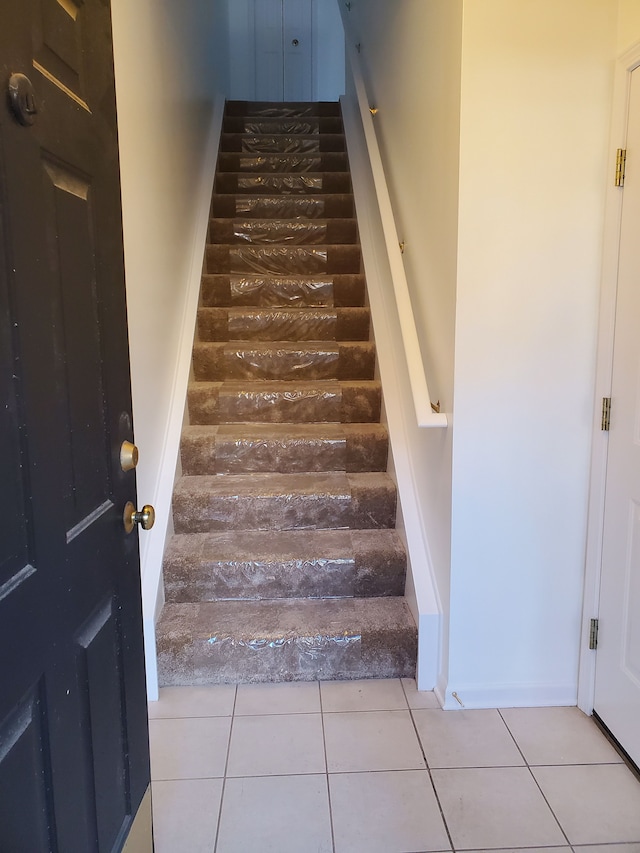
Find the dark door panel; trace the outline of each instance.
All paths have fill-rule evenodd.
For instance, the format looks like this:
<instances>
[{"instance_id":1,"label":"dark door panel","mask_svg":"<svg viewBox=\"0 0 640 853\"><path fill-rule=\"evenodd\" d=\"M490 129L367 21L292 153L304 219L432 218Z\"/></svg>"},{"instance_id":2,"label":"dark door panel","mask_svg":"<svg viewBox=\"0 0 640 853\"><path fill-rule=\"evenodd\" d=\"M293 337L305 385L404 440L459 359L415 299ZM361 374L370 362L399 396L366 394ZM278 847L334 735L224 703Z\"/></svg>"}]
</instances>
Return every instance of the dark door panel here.
<instances>
[{"instance_id":1,"label":"dark door panel","mask_svg":"<svg viewBox=\"0 0 640 853\"><path fill-rule=\"evenodd\" d=\"M131 413L117 139L109 4L104 0L7 0L0 8L0 142L0 629L0 851L35 853L46 850L84 853L119 850L149 781L140 581L137 532L126 537L121 517L126 500L135 501L135 472L122 472L118 461L121 442L133 439ZM37 112L32 126L16 120L6 95L11 74L24 73L33 84Z\"/></svg>"}]
</instances>

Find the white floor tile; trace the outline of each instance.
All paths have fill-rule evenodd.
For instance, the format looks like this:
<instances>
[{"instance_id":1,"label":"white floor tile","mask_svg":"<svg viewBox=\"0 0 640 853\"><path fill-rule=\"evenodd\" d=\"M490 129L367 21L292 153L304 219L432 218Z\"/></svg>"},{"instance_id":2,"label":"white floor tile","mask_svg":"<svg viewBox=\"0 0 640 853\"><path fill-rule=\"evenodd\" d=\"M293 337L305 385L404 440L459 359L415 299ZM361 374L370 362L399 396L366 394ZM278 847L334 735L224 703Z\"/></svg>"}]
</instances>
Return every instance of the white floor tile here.
<instances>
[{"instance_id":1,"label":"white floor tile","mask_svg":"<svg viewBox=\"0 0 640 853\"><path fill-rule=\"evenodd\" d=\"M388 710L406 710L408 706L401 683L399 679L373 679L342 682L322 682L320 685L322 701L322 708L324 712L362 711Z\"/></svg>"},{"instance_id":2,"label":"white floor tile","mask_svg":"<svg viewBox=\"0 0 640 853\"><path fill-rule=\"evenodd\" d=\"M575 853L640 853L640 843L631 843L629 844L597 845L581 846L574 846Z\"/></svg>"},{"instance_id":3,"label":"white floor tile","mask_svg":"<svg viewBox=\"0 0 640 853\"><path fill-rule=\"evenodd\" d=\"M191 853L211 853L214 848L223 782L222 778L200 780L158 781L153 783L152 792L154 848L156 853L174 853L187 850Z\"/></svg>"},{"instance_id":4,"label":"white floor tile","mask_svg":"<svg viewBox=\"0 0 640 853\"><path fill-rule=\"evenodd\" d=\"M620 842L640 842L640 783L624 765L589 765L575 766L536 767L533 772L545 795L572 844L602 844Z\"/></svg>"},{"instance_id":5,"label":"white floor tile","mask_svg":"<svg viewBox=\"0 0 640 853\"><path fill-rule=\"evenodd\" d=\"M415 710L413 715L421 742L430 768L440 768L510 766L521 766L525 762L498 711L494 710L447 711L441 710Z\"/></svg>"},{"instance_id":6,"label":"white floor tile","mask_svg":"<svg viewBox=\"0 0 640 853\"><path fill-rule=\"evenodd\" d=\"M311 775L229 779L226 781L217 849L217 853L332 853L332 841L326 775Z\"/></svg>"},{"instance_id":7,"label":"white floor tile","mask_svg":"<svg viewBox=\"0 0 640 853\"><path fill-rule=\"evenodd\" d=\"M567 842L528 769L517 767L500 768L433 770L433 778L455 850L552 846L566 846Z\"/></svg>"},{"instance_id":8,"label":"white floor tile","mask_svg":"<svg viewBox=\"0 0 640 853\"><path fill-rule=\"evenodd\" d=\"M238 685L235 714L239 716L244 715L289 714L306 713L320 713L320 695L318 682L293 682L295 683Z\"/></svg>"},{"instance_id":9,"label":"white floor tile","mask_svg":"<svg viewBox=\"0 0 640 853\"><path fill-rule=\"evenodd\" d=\"M231 724L231 717L212 717L210 718L160 719L150 721L151 780L167 780L209 778L224 776Z\"/></svg>"},{"instance_id":10,"label":"white floor tile","mask_svg":"<svg viewBox=\"0 0 640 853\"><path fill-rule=\"evenodd\" d=\"M321 714L301 714L295 715L247 716L234 718L229 756L228 777L302 774L314 774L326 772L323 743Z\"/></svg>"},{"instance_id":11,"label":"white floor tile","mask_svg":"<svg viewBox=\"0 0 640 853\"><path fill-rule=\"evenodd\" d=\"M450 845L427 770L411 771L337 774L329 776L336 853L404 853L408 851L450 851Z\"/></svg>"},{"instance_id":12,"label":"white floor tile","mask_svg":"<svg viewBox=\"0 0 640 853\"><path fill-rule=\"evenodd\" d=\"M159 692L159 700L148 704L148 711L149 719L192 717L229 716L233 713L236 690L235 685L215 685L203 687L171 687L161 688Z\"/></svg>"},{"instance_id":13,"label":"white floor tile","mask_svg":"<svg viewBox=\"0 0 640 853\"><path fill-rule=\"evenodd\" d=\"M508 709L501 712L504 719L529 764L534 765L612 763L621 763L621 758L598 729L593 720L574 707L552 708L525 708Z\"/></svg>"},{"instance_id":14,"label":"white floor tile","mask_svg":"<svg viewBox=\"0 0 640 853\"><path fill-rule=\"evenodd\" d=\"M324 714L325 740L329 772L358 772L374 770L397 770L424 769L425 765L419 743L408 711L353 712Z\"/></svg>"},{"instance_id":15,"label":"white floor tile","mask_svg":"<svg viewBox=\"0 0 640 853\"><path fill-rule=\"evenodd\" d=\"M401 680L406 696L408 704L411 709L437 709L441 707L433 691L418 691L415 679L411 678L403 678Z\"/></svg>"}]
</instances>

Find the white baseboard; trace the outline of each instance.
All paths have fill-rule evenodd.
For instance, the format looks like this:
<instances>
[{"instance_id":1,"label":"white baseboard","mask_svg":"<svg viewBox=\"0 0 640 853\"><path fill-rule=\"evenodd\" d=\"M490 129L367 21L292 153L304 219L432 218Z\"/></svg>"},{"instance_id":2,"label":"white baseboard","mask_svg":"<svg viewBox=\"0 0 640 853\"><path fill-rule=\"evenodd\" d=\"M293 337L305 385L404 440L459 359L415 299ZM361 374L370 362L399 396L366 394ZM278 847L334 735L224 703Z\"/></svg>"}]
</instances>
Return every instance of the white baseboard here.
<instances>
[{"instance_id":1,"label":"white baseboard","mask_svg":"<svg viewBox=\"0 0 640 853\"><path fill-rule=\"evenodd\" d=\"M523 707L575 706L577 702L577 684L529 683L519 684L498 683L485 685L449 685L444 693L441 684L436 689L436 695L445 710L484 709Z\"/></svg>"}]
</instances>

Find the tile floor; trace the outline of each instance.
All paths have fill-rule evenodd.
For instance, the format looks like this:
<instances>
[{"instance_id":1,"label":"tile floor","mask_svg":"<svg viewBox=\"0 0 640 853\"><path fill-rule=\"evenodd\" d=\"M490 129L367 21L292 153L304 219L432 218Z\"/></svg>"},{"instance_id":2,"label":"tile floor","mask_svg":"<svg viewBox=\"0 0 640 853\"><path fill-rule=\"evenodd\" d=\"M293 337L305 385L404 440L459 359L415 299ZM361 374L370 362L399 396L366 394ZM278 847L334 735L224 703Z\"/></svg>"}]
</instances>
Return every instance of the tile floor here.
<instances>
[{"instance_id":1,"label":"tile floor","mask_svg":"<svg viewBox=\"0 0 640 853\"><path fill-rule=\"evenodd\" d=\"M163 689L159 702L150 704L152 784L156 853L362 853L411 853L528 849L529 853L551 848L558 853L640 853L640 784L592 722L576 708L515 709L443 712L432 694L418 692L412 679L376 681L307 683Z\"/></svg>"}]
</instances>

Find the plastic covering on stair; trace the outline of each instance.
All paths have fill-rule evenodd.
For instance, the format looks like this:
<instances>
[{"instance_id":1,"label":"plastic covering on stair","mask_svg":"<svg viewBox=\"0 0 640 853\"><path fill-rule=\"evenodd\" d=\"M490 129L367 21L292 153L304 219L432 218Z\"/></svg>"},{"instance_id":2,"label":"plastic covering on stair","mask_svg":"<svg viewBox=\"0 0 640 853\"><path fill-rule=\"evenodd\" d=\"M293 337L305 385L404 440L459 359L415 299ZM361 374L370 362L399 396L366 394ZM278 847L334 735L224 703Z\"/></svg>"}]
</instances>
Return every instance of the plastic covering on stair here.
<instances>
[{"instance_id":1,"label":"plastic covering on stair","mask_svg":"<svg viewBox=\"0 0 640 853\"><path fill-rule=\"evenodd\" d=\"M259 217L282 219L294 219L298 217L304 217L308 219L323 218L325 211L325 202L323 198L313 197L312 198L292 196L261 197L237 196L236 201L236 215L248 215Z\"/></svg>"},{"instance_id":2,"label":"plastic covering on stair","mask_svg":"<svg viewBox=\"0 0 640 853\"><path fill-rule=\"evenodd\" d=\"M278 637L242 639L235 637L212 635L207 639L208 645L220 647L245 648L257 654L262 650L287 649L298 656L300 661L320 659L331 653L331 649L340 647L360 645L362 637L359 633L345 633L336 636L320 635L309 637L303 637L286 635ZM288 668L292 668L296 665L292 662Z\"/></svg>"},{"instance_id":3,"label":"plastic covering on stair","mask_svg":"<svg viewBox=\"0 0 640 853\"><path fill-rule=\"evenodd\" d=\"M230 274L259 273L277 275L318 273L326 271L327 266L328 254L326 250L313 248L272 246L264 247L243 246L238 248L234 247L229 250Z\"/></svg>"},{"instance_id":4,"label":"plastic covering on stair","mask_svg":"<svg viewBox=\"0 0 640 853\"><path fill-rule=\"evenodd\" d=\"M299 462L301 473L309 470L322 471L346 471L347 443L345 436L332 438L326 435L318 437L293 432L290 436L282 436L250 434L230 441L219 440L216 449L216 460L219 467L228 473L260 473L274 469L274 461L278 461L288 473L298 470L294 463ZM309 567L309 560L289 560L296 568L303 569ZM313 565L326 563L326 560L314 559ZM251 561L259 569L263 564L259 561ZM313 457L313 469L309 465L309 457ZM331 563L336 563L337 559L332 559ZM275 469L280 470L276 464Z\"/></svg>"},{"instance_id":5,"label":"plastic covering on stair","mask_svg":"<svg viewBox=\"0 0 640 853\"><path fill-rule=\"evenodd\" d=\"M233 222L233 236L235 240L256 244L292 244L296 245L309 244L319 245L327 242L327 224L323 222L296 220L248 220Z\"/></svg>"},{"instance_id":6,"label":"plastic covering on stair","mask_svg":"<svg viewBox=\"0 0 640 853\"><path fill-rule=\"evenodd\" d=\"M245 189L255 191L276 192L288 194L295 193L305 193L311 190L321 191L323 186L323 179L319 176L312 177L304 174L290 175L274 175L238 176L238 190Z\"/></svg>"},{"instance_id":7,"label":"plastic covering on stair","mask_svg":"<svg viewBox=\"0 0 640 853\"><path fill-rule=\"evenodd\" d=\"M234 394L234 409L238 419L248 422L257 422L280 423L301 421L305 423L305 415L310 410L314 412L322 411L328 421L335 422L339 420L339 415L342 405L342 389L339 383L328 382L321 387L314 385L306 388L295 385L289 389L246 388ZM312 419L318 421L318 416Z\"/></svg>"},{"instance_id":8,"label":"plastic covering on stair","mask_svg":"<svg viewBox=\"0 0 640 853\"><path fill-rule=\"evenodd\" d=\"M291 117L298 118L313 115L313 105L299 104L295 106L272 106L259 108L254 106L251 110L253 116L272 118L287 118Z\"/></svg>"},{"instance_id":9,"label":"plastic covering on stair","mask_svg":"<svg viewBox=\"0 0 640 853\"><path fill-rule=\"evenodd\" d=\"M272 346L256 348L248 347L239 348L235 345L224 348L225 376L235 379L279 379L283 380L308 379L336 379L340 354L338 345L309 345L302 348L298 346L285 347Z\"/></svg>"},{"instance_id":10,"label":"plastic covering on stair","mask_svg":"<svg viewBox=\"0 0 640 853\"><path fill-rule=\"evenodd\" d=\"M242 140L242 152L258 154L265 153L283 153L312 154L320 151L320 147L319 138L310 138L280 135L263 135L261 136L244 137Z\"/></svg>"},{"instance_id":11,"label":"plastic covering on stair","mask_svg":"<svg viewBox=\"0 0 640 853\"><path fill-rule=\"evenodd\" d=\"M309 306L332 307L334 303L333 296L333 281L332 277L278 278L251 276L230 276L230 300L233 305L258 305L264 307Z\"/></svg>"},{"instance_id":12,"label":"plastic covering on stair","mask_svg":"<svg viewBox=\"0 0 640 853\"><path fill-rule=\"evenodd\" d=\"M323 159L319 156L315 157L307 156L290 156L266 155L250 157L242 155L239 159L239 169L244 172L275 172L279 173L298 172L316 172L321 171Z\"/></svg>"},{"instance_id":13,"label":"plastic covering on stair","mask_svg":"<svg viewBox=\"0 0 640 853\"><path fill-rule=\"evenodd\" d=\"M303 309L285 310L271 309L266 311L256 310L239 311L231 309L228 316L228 332L230 340L244 340L249 335L251 339L276 341L295 340L303 341L336 340L337 316L336 311L307 311Z\"/></svg>"},{"instance_id":14,"label":"plastic covering on stair","mask_svg":"<svg viewBox=\"0 0 640 853\"><path fill-rule=\"evenodd\" d=\"M314 134L320 132L320 120L311 118L303 119L287 118L289 119L265 119L265 120L245 118L244 129L245 133L258 134Z\"/></svg>"}]
</instances>

